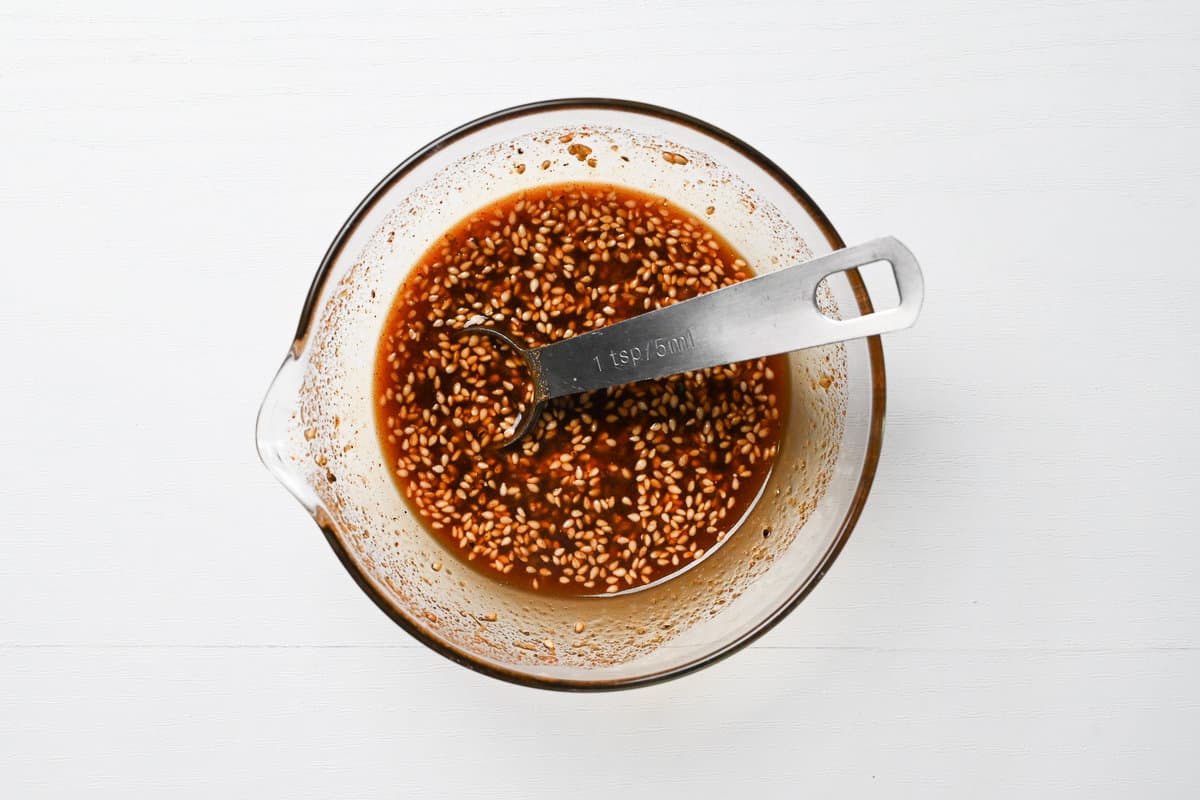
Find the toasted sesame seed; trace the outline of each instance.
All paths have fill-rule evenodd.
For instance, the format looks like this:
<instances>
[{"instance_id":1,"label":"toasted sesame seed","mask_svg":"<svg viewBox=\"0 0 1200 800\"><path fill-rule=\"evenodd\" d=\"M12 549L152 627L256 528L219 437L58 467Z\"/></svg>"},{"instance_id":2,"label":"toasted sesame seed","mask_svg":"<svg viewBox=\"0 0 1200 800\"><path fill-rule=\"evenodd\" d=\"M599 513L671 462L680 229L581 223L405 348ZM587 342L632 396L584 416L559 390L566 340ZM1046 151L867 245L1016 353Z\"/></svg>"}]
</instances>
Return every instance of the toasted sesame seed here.
<instances>
[{"instance_id":1,"label":"toasted sesame seed","mask_svg":"<svg viewBox=\"0 0 1200 800\"><path fill-rule=\"evenodd\" d=\"M394 303L381 342L376 385L379 435L398 485L431 532L474 568L539 591L607 595L658 580L716 548L757 495L777 453L787 373L782 361L763 359L635 384L548 404L535 431L516 447L501 451L495 444L533 396L523 362L490 340L457 334L473 316L483 315L533 347L571 336L747 278L750 268L698 219L659 199L586 184L540 187L481 211L444 235L412 272ZM593 157L582 143L566 149L582 161ZM669 164L688 163L685 157L672 153Z\"/></svg>"}]
</instances>

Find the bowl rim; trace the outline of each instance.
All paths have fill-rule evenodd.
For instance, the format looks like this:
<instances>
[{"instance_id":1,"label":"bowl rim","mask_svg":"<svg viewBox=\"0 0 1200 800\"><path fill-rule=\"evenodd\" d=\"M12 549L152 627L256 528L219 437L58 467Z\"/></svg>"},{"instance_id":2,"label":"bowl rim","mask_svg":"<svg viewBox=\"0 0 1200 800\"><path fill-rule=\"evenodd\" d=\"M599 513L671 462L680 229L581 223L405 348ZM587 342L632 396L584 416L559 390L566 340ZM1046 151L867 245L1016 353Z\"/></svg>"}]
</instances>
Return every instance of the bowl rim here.
<instances>
[{"instance_id":1,"label":"bowl rim","mask_svg":"<svg viewBox=\"0 0 1200 800\"><path fill-rule=\"evenodd\" d=\"M866 452L859 481L837 533L813 572L789 597L761 621L724 646L675 667L631 678L579 680L537 676L480 660L421 629L394 607L361 571L330 519L322 512L316 513L316 522L341 563L362 590L390 619L428 648L458 664L491 677L524 686L563 691L606 691L646 686L681 677L722 660L752 643L790 614L820 582L845 545L861 515L875 477L881 449L886 403L886 381L881 337L865 338L871 370L872 392ZM300 359L319 308L319 301L336 261L363 218L398 181L444 146L496 124L551 111L578 110L618 111L657 118L695 130L731 148L766 172L806 210L834 250L846 247L843 239L810 195L777 164L743 140L711 124L687 114L653 104L614 98L583 97L543 100L505 108L471 120L434 139L397 165L363 198L338 231L324 255L308 291L290 351L290 358ZM857 269L845 271L862 315L874 311L866 287Z\"/></svg>"}]
</instances>

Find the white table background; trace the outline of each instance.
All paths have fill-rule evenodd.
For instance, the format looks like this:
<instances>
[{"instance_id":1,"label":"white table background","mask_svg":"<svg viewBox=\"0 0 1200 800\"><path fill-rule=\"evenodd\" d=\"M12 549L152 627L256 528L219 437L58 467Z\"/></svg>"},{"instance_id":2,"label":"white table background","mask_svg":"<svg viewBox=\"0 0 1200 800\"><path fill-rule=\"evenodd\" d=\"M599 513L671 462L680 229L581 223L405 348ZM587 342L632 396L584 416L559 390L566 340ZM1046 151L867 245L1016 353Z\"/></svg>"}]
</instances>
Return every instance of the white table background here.
<instances>
[{"instance_id":1,"label":"white table background","mask_svg":"<svg viewBox=\"0 0 1200 800\"><path fill-rule=\"evenodd\" d=\"M385 3L341 9L333 2L76 3L5 0L0 5L0 351L4 374L0 405L0 797L803 797L1195 797L1200 790L1200 461L1199 259L1192 235L1200 223L1200 7L1194 2L1069 2L595 3ZM356 588L302 510L257 462L251 439L255 409L290 338L312 271L345 216L377 180L418 146L469 118L519 102L568 95L620 96L673 106L727 128L772 156L814 195L849 242L894 232L921 257L929 295L919 327L886 342L890 398L883 459L866 513L832 572L798 611L749 649L699 674L655 688L599 696L536 692L484 678L446 662L395 627Z\"/></svg>"}]
</instances>

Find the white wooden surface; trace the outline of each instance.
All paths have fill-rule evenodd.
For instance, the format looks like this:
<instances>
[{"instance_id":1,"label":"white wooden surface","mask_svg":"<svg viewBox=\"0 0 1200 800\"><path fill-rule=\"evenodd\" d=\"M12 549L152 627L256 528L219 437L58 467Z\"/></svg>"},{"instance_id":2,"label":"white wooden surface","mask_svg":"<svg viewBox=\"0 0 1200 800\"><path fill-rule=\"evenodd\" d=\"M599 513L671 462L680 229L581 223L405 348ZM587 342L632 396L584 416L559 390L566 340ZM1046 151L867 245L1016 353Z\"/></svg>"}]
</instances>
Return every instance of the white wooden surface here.
<instances>
[{"instance_id":1,"label":"white wooden surface","mask_svg":"<svg viewBox=\"0 0 1200 800\"><path fill-rule=\"evenodd\" d=\"M1200 529L1193 509L1200 482L1198 197L1200 116L1200 8L1193 2L1074 2L604 3L381 3L342 10L333 2L78 3L6 0L0 6L0 217L3 233L0 425L0 797L789 797L1195 797L1200 790ZM894 232L922 258L930 294L920 327L887 343L891 400L883 463L860 527L827 579L801 609L748 651L690 678L646 690L593 697L540 693L494 682L446 663L391 625L353 585L302 511L257 463L250 437L256 406L285 347L314 266L346 214L379 177L419 145L462 121L509 104L562 95L618 95L674 106L732 130L775 158L813 194L850 241Z\"/></svg>"}]
</instances>

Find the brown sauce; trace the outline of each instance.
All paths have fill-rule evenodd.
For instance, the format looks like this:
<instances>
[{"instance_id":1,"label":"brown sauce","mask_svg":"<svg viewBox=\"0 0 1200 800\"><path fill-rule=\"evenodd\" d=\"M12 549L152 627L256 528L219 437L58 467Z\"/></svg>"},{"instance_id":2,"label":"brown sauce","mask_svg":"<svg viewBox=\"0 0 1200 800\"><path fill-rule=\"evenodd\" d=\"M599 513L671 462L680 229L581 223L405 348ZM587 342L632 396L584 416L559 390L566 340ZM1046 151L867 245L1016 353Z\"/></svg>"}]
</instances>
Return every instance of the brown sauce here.
<instances>
[{"instance_id":1,"label":"brown sauce","mask_svg":"<svg viewBox=\"0 0 1200 800\"><path fill-rule=\"evenodd\" d=\"M512 584L559 594L605 594L635 589L660 580L697 562L731 534L759 495L777 454L789 386L783 357L760 359L551 401L532 433L512 448L500 449L503 432L529 399L518 358L491 341L458 333L477 314L531 347L550 343L751 277L750 267L719 235L698 218L660 198L605 184L560 184L513 195L481 209L451 229L424 254L395 297L380 340L375 375L377 427L389 468L399 489L427 529L475 569Z\"/></svg>"}]
</instances>

